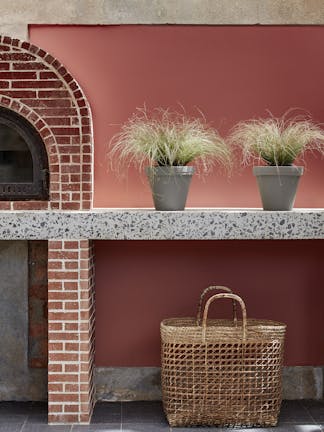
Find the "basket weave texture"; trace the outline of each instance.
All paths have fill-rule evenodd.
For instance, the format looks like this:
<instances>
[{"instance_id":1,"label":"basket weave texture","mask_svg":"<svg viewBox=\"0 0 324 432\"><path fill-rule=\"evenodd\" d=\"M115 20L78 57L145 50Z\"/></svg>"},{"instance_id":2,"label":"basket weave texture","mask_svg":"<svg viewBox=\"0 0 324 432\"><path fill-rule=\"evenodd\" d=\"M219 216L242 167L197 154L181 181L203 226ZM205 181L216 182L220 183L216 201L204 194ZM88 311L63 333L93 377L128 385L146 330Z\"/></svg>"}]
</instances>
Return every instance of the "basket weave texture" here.
<instances>
[{"instance_id":1,"label":"basket weave texture","mask_svg":"<svg viewBox=\"0 0 324 432\"><path fill-rule=\"evenodd\" d=\"M164 411L171 426L217 425L222 426L276 426L282 398L282 372L285 325L274 321L247 319L245 305L242 299L225 287L209 287L202 294L198 310L197 318L174 318L163 320L161 324L162 358L162 391ZM224 298L231 299L233 303L233 320L215 319L207 319L209 306L212 302ZM202 320L200 318L202 299L207 292L217 289L228 292L214 295L206 302ZM242 319L237 321L235 301L240 304L242 311Z\"/></svg>"}]
</instances>

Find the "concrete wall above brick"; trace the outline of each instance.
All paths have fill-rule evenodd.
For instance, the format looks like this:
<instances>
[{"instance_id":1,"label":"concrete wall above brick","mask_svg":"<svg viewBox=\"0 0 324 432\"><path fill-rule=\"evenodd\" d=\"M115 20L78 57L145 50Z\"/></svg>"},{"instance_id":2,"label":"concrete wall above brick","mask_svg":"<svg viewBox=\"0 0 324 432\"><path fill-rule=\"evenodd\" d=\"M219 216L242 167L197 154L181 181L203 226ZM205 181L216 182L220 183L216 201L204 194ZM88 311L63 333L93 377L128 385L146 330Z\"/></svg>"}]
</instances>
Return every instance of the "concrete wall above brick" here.
<instances>
[{"instance_id":1,"label":"concrete wall above brick","mask_svg":"<svg viewBox=\"0 0 324 432\"><path fill-rule=\"evenodd\" d=\"M49 0L45 2L41 0L15 0L14 4L11 0L0 0L1 13L0 18L1 33L24 39L28 39L28 24L77 24L100 25L119 24L204 24L215 25L234 24L291 25L296 24L307 25L318 25L324 23L324 4L322 0L202 0L85 0Z\"/></svg>"}]
</instances>

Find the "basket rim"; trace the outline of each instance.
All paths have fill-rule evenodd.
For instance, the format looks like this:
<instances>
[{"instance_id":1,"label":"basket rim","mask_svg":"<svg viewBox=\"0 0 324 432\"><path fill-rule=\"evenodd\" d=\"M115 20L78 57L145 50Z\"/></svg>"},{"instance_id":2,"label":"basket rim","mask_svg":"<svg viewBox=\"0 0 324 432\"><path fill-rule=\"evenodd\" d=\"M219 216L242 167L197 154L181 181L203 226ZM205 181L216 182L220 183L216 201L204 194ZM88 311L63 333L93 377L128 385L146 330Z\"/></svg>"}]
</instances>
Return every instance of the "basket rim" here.
<instances>
[{"instance_id":1,"label":"basket rim","mask_svg":"<svg viewBox=\"0 0 324 432\"><path fill-rule=\"evenodd\" d=\"M202 326L196 324L196 318L192 317L175 317L173 318L167 318L162 320L160 324L161 329L164 328L178 328L195 329L202 328ZM287 328L287 324L277 321L261 319L247 318L247 325L249 328L253 327L267 329L265 328L285 329ZM234 321L230 319L207 319L207 327L213 327L233 329L233 326L235 329ZM242 327L242 320L237 320L238 327ZM185 323L188 322L188 325Z\"/></svg>"}]
</instances>

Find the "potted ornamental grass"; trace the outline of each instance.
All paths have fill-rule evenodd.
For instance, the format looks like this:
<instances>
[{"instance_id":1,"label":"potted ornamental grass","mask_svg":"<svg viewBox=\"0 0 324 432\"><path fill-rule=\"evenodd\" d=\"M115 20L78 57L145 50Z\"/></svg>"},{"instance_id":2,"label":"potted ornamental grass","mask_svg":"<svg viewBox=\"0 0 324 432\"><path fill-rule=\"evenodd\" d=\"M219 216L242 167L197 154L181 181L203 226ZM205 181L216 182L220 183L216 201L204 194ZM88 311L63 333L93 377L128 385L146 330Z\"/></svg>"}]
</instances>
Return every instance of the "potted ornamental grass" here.
<instances>
[{"instance_id":1,"label":"potted ornamental grass","mask_svg":"<svg viewBox=\"0 0 324 432\"><path fill-rule=\"evenodd\" d=\"M256 177L264 210L292 210L294 203L298 184L304 170L303 166L295 165L296 160L302 161L304 153L317 151L323 155L324 151L324 133L320 126L316 124L309 118L298 116L289 119L289 112L279 118L272 117L265 119L254 119L238 123L234 128L229 138L229 142L240 149L244 166L253 163L259 164L253 167L253 173Z\"/></svg>"},{"instance_id":2,"label":"potted ornamental grass","mask_svg":"<svg viewBox=\"0 0 324 432\"><path fill-rule=\"evenodd\" d=\"M138 109L128 121L121 127L121 131L111 139L109 155L115 166L121 167L134 165L140 170L145 170L152 190L153 199L156 210L167 211L184 209L191 180L194 173L205 174L217 163L228 168L231 160L229 147L214 128L209 125L201 114L197 117L190 117L183 112L171 111L167 109L157 108L149 112L145 109Z\"/></svg>"}]
</instances>

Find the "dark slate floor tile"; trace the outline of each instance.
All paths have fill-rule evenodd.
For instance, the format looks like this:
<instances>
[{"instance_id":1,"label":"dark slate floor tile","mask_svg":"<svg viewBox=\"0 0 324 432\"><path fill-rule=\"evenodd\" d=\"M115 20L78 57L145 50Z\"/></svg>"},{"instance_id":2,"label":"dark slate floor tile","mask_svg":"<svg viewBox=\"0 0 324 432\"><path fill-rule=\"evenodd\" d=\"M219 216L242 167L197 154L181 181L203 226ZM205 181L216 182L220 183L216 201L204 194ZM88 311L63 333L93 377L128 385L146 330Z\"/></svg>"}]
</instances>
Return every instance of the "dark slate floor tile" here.
<instances>
[{"instance_id":1,"label":"dark slate floor tile","mask_svg":"<svg viewBox=\"0 0 324 432\"><path fill-rule=\"evenodd\" d=\"M175 428L171 428L170 431L175 432L218 432L229 431L231 430L227 428L207 427L173 427ZM234 429L235 431L239 431L239 429Z\"/></svg>"},{"instance_id":2,"label":"dark slate floor tile","mask_svg":"<svg viewBox=\"0 0 324 432\"><path fill-rule=\"evenodd\" d=\"M294 428L294 425L287 424L285 425L280 425L276 427L262 428L254 428L248 429L250 432L262 432L266 431L270 432L296 432ZM247 431L247 429L246 429L245 428L245 432ZM240 429L243 431L244 429Z\"/></svg>"},{"instance_id":3,"label":"dark slate floor tile","mask_svg":"<svg viewBox=\"0 0 324 432\"><path fill-rule=\"evenodd\" d=\"M167 423L163 410L161 402L126 402L122 404L122 423L132 423L136 424L147 423L156 424L167 425Z\"/></svg>"},{"instance_id":4,"label":"dark slate floor tile","mask_svg":"<svg viewBox=\"0 0 324 432\"><path fill-rule=\"evenodd\" d=\"M121 423L116 423L110 424L106 423L108 424L93 424L86 426L88 425L74 425L71 432L120 432L121 430Z\"/></svg>"},{"instance_id":5,"label":"dark slate floor tile","mask_svg":"<svg viewBox=\"0 0 324 432\"><path fill-rule=\"evenodd\" d=\"M17 424L13 423L15 424L0 424L0 432L20 432L22 428L22 425Z\"/></svg>"},{"instance_id":6,"label":"dark slate floor tile","mask_svg":"<svg viewBox=\"0 0 324 432\"><path fill-rule=\"evenodd\" d=\"M122 424L122 432L168 432L171 430L168 425L164 425L153 423L134 423L130 424ZM191 429L186 429L186 432L191 432ZM206 428L204 432L209 432Z\"/></svg>"},{"instance_id":7,"label":"dark slate floor tile","mask_svg":"<svg viewBox=\"0 0 324 432\"><path fill-rule=\"evenodd\" d=\"M294 425L294 431L297 432L321 432L321 427L318 425Z\"/></svg>"},{"instance_id":8,"label":"dark slate floor tile","mask_svg":"<svg viewBox=\"0 0 324 432\"><path fill-rule=\"evenodd\" d=\"M48 422L48 418L47 413L38 413L40 414L33 413L32 415L28 415L27 419L27 423L30 424L30 423L39 424L47 424Z\"/></svg>"},{"instance_id":9,"label":"dark slate floor tile","mask_svg":"<svg viewBox=\"0 0 324 432\"><path fill-rule=\"evenodd\" d=\"M287 424L283 425L269 428L225 428L209 427L179 428L171 428L172 432L321 432L320 426L314 425L302 425Z\"/></svg>"},{"instance_id":10,"label":"dark slate floor tile","mask_svg":"<svg viewBox=\"0 0 324 432\"><path fill-rule=\"evenodd\" d=\"M204 427L182 428L171 428L172 432L244 432L271 432L297 432L294 428L296 426L287 424L288 425L274 427L270 428L230 428ZM307 432L309 431L304 431Z\"/></svg>"},{"instance_id":11,"label":"dark slate floor tile","mask_svg":"<svg viewBox=\"0 0 324 432\"><path fill-rule=\"evenodd\" d=\"M198 428L172 428L172 432L321 432L320 426L316 425L300 425L287 424L279 426L268 428L212 428L214 427L208 428L202 428L204 427Z\"/></svg>"},{"instance_id":12,"label":"dark slate floor tile","mask_svg":"<svg viewBox=\"0 0 324 432\"><path fill-rule=\"evenodd\" d=\"M18 424L22 425L23 423L27 421L27 415L17 414L19 415L11 414L4 414L0 413L0 425L9 424Z\"/></svg>"},{"instance_id":13,"label":"dark slate floor tile","mask_svg":"<svg viewBox=\"0 0 324 432\"><path fill-rule=\"evenodd\" d=\"M97 424L98 423L121 423L121 403L117 402L98 402L95 406L94 412L93 414L91 423Z\"/></svg>"},{"instance_id":14,"label":"dark slate floor tile","mask_svg":"<svg viewBox=\"0 0 324 432\"><path fill-rule=\"evenodd\" d=\"M297 424L302 424L311 425L315 423L313 419L306 408L302 405L301 401L283 401L282 404L279 419L279 426L280 426L286 423Z\"/></svg>"},{"instance_id":15,"label":"dark slate floor tile","mask_svg":"<svg viewBox=\"0 0 324 432\"><path fill-rule=\"evenodd\" d=\"M303 400L302 403L303 405L314 420L316 424L317 423L324 424L324 400Z\"/></svg>"},{"instance_id":16,"label":"dark slate floor tile","mask_svg":"<svg viewBox=\"0 0 324 432\"><path fill-rule=\"evenodd\" d=\"M104 424L92 424L88 426L84 425L74 425L71 432L120 432L121 430L121 424L119 423L108 423Z\"/></svg>"},{"instance_id":17,"label":"dark slate floor tile","mask_svg":"<svg viewBox=\"0 0 324 432\"><path fill-rule=\"evenodd\" d=\"M273 428L218 428L214 427L206 428L201 427L193 428L169 428L164 415L161 402L141 402L117 403L98 403L95 408L94 421L90 426L83 425L65 426L47 426L47 405L35 403L0 403L0 432L117 432L121 431L128 432L235 432L251 432L324 432L324 401L285 401L282 405L279 427Z\"/></svg>"},{"instance_id":18,"label":"dark slate floor tile","mask_svg":"<svg viewBox=\"0 0 324 432\"><path fill-rule=\"evenodd\" d=\"M51 425L36 423L26 423L21 430L21 432L70 432L72 427L70 426L72 425Z\"/></svg>"}]
</instances>

